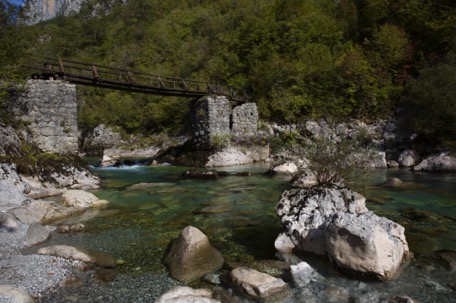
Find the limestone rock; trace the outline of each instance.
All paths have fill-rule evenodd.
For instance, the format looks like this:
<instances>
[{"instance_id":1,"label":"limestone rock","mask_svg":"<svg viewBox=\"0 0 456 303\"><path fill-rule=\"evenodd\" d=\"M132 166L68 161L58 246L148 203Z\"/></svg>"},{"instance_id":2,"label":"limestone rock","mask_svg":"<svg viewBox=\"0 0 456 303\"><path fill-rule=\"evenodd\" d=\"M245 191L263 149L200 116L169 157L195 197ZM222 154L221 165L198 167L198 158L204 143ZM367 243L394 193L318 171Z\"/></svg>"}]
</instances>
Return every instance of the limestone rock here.
<instances>
[{"instance_id":1,"label":"limestone rock","mask_svg":"<svg viewBox=\"0 0 456 303\"><path fill-rule=\"evenodd\" d=\"M441 153L441 154L428 157L422 161L412 169L415 171L456 171L456 156L452 155L448 153Z\"/></svg>"},{"instance_id":2,"label":"limestone rock","mask_svg":"<svg viewBox=\"0 0 456 303\"><path fill-rule=\"evenodd\" d=\"M108 148L112 148L122 143L123 141L120 134L109 127L106 127L103 123L94 128L92 132L85 140L83 145L85 150L92 154L102 154L104 150Z\"/></svg>"},{"instance_id":3,"label":"limestone rock","mask_svg":"<svg viewBox=\"0 0 456 303\"><path fill-rule=\"evenodd\" d=\"M62 196L64 205L68 207L75 207L84 208L95 207L103 205L108 203L107 201L98 199L96 196L91 193L86 192L81 190L66 190Z\"/></svg>"},{"instance_id":4,"label":"limestone rock","mask_svg":"<svg viewBox=\"0 0 456 303\"><path fill-rule=\"evenodd\" d=\"M398 168L400 166L399 163L393 160L389 160L388 162L387 160L387 164L388 168Z\"/></svg>"},{"instance_id":5,"label":"limestone rock","mask_svg":"<svg viewBox=\"0 0 456 303\"><path fill-rule=\"evenodd\" d=\"M326 230L326 248L331 260L336 263L339 268L350 273L354 273L377 278L381 280L390 280L396 277L398 271L403 262L409 257L409 248L404 233L404 228L400 225L386 218L377 216L371 212L358 214L348 213L335 215L330 225Z\"/></svg>"},{"instance_id":6,"label":"limestone rock","mask_svg":"<svg viewBox=\"0 0 456 303\"><path fill-rule=\"evenodd\" d=\"M333 184L327 187L321 186L317 186L307 189L293 189L283 192L278 203L276 212L285 228L292 242L302 251L321 255L326 255L325 230L335 213L345 211L356 213L366 212L365 198L347 188Z\"/></svg>"},{"instance_id":7,"label":"limestone rock","mask_svg":"<svg viewBox=\"0 0 456 303\"><path fill-rule=\"evenodd\" d=\"M215 153L209 156L207 161L205 164L206 167L218 167L227 166L242 165L251 163L256 162L263 161L269 157L269 148L267 145L266 147L254 146L249 149L243 148L242 149L234 146L231 146Z\"/></svg>"},{"instance_id":8,"label":"limestone rock","mask_svg":"<svg viewBox=\"0 0 456 303\"><path fill-rule=\"evenodd\" d=\"M184 228L179 237L173 243L170 251L165 260L166 263L169 267L171 275L175 278L184 282L191 282L200 278L209 273L219 270L223 264L223 258L220 252L211 246L207 237L198 229L189 225L188 227Z\"/></svg>"},{"instance_id":9,"label":"limestone rock","mask_svg":"<svg viewBox=\"0 0 456 303\"><path fill-rule=\"evenodd\" d=\"M262 300L269 299L267 298L273 296L275 297L281 294L285 295L289 291L289 287L283 280L252 269L240 267L235 269L230 272L230 277L233 283L239 291L255 299Z\"/></svg>"},{"instance_id":10,"label":"limestone rock","mask_svg":"<svg viewBox=\"0 0 456 303\"><path fill-rule=\"evenodd\" d=\"M400 155L398 161L399 165L403 167L411 167L415 166L418 162L420 157L419 157L418 153L414 150L408 149L409 150L404 150Z\"/></svg>"},{"instance_id":11,"label":"limestone rock","mask_svg":"<svg viewBox=\"0 0 456 303\"><path fill-rule=\"evenodd\" d=\"M219 303L221 302L212 298L212 292L207 289L193 289L189 287L183 286L177 286L160 296L154 303L189 303L193 302L204 303Z\"/></svg>"},{"instance_id":12,"label":"limestone rock","mask_svg":"<svg viewBox=\"0 0 456 303\"><path fill-rule=\"evenodd\" d=\"M294 175L290 182L291 182L293 186L303 188L308 188L317 185L318 183L315 173L308 169L305 169L298 172L298 173Z\"/></svg>"},{"instance_id":13,"label":"limestone rock","mask_svg":"<svg viewBox=\"0 0 456 303\"><path fill-rule=\"evenodd\" d=\"M30 225L27 231L26 236L26 243L29 245L35 245L43 242L49 239L50 235L50 232L48 228L40 224L35 222Z\"/></svg>"},{"instance_id":14,"label":"limestone rock","mask_svg":"<svg viewBox=\"0 0 456 303\"><path fill-rule=\"evenodd\" d=\"M404 234L404 228L398 224L369 212L365 205L365 198L345 187L334 184L317 186L307 189L295 189L284 191L278 203L276 212L285 228L287 234L293 244L302 252L323 255L328 255L335 264L344 271L385 280L394 278L403 262L409 255L409 249Z\"/></svg>"},{"instance_id":15,"label":"limestone rock","mask_svg":"<svg viewBox=\"0 0 456 303\"><path fill-rule=\"evenodd\" d=\"M317 274L316 273L315 271L308 263L304 262L300 262L299 264L293 265L290 266L290 271L294 282L297 286L302 287L306 286L313 278L313 276Z\"/></svg>"},{"instance_id":16,"label":"limestone rock","mask_svg":"<svg viewBox=\"0 0 456 303\"><path fill-rule=\"evenodd\" d=\"M103 167L115 167L120 166L119 157L117 156L113 156L103 155L103 157L100 166Z\"/></svg>"},{"instance_id":17,"label":"limestone rock","mask_svg":"<svg viewBox=\"0 0 456 303\"><path fill-rule=\"evenodd\" d=\"M284 175L294 175L298 173L298 166L293 162L287 161L289 162L282 163L274 166L269 169L267 173L269 175L281 174Z\"/></svg>"},{"instance_id":18,"label":"limestone rock","mask_svg":"<svg viewBox=\"0 0 456 303\"><path fill-rule=\"evenodd\" d=\"M25 290L13 287L14 286L4 285L0 285L0 298L3 297L11 299L13 303L32 303L36 302L34 300Z\"/></svg>"},{"instance_id":19,"label":"limestone rock","mask_svg":"<svg viewBox=\"0 0 456 303\"><path fill-rule=\"evenodd\" d=\"M15 230L17 229L19 225L17 221L11 215L7 213L1 213L0 211L0 231L3 229L5 229L10 232Z\"/></svg>"},{"instance_id":20,"label":"limestone rock","mask_svg":"<svg viewBox=\"0 0 456 303\"><path fill-rule=\"evenodd\" d=\"M399 187L403 185L403 183L399 178L393 177L389 177L386 182L386 185L392 187Z\"/></svg>"},{"instance_id":21,"label":"limestone rock","mask_svg":"<svg viewBox=\"0 0 456 303\"><path fill-rule=\"evenodd\" d=\"M16 166L13 164L0 163L0 207L6 207L10 208L12 207L21 205L21 201L22 202L27 199L26 195L23 193L26 189L26 184L18 174L16 170Z\"/></svg>"},{"instance_id":22,"label":"limestone rock","mask_svg":"<svg viewBox=\"0 0 456 303\"><path fill-rule=\"evenodd\" d=\"M85 262L92 263L98 266L104 267L111 268L116 266L116 259L107 253L80 248L64 245L55 245L53 246L43 247L38 250L38 254L51 255L62 258L79 260Z\"/></svg>"}]
</instances>

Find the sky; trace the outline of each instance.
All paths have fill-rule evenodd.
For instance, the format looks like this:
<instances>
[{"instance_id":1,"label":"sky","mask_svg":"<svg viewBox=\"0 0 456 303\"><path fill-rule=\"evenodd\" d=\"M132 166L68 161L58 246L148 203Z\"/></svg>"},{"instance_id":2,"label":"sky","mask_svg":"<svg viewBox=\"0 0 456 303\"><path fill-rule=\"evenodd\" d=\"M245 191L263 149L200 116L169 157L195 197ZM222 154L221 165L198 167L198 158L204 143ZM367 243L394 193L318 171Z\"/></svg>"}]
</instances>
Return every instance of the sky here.
<instances>
[{"instance_id":1,"label":"sky","mask_svg":"<svg viewBox=\"0 0 456 303\"><path fill-rule=\"evenodd\" d=\"M24 1L25 0L9 0L8 2L15 5L22 5Z\"/></svg>"}]
</instances>

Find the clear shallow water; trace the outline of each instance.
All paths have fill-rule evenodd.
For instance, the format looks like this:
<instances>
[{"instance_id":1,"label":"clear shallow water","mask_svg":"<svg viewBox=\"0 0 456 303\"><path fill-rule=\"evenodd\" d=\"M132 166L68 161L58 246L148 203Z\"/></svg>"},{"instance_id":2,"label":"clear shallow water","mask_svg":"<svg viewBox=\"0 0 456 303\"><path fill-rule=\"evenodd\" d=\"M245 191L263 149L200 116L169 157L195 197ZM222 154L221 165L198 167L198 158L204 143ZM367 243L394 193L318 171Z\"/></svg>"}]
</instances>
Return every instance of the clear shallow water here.
<instances>
[{"instance_id":1,"label":"clear shallow water","mask_svg":"<svg viewBox=\"0 0 456 303\"><path fill-rule=\"evenodd\" d=\"M176 237L184 227L191 225L201 229L209 238L212 244L223 253L226 263L251 263L255 261L274 258L274 241L281 229L275 210L276 203L283 190L289 188L289 179L281 177L267 177L260 174L268 168L259 164L254 166L220 169L232 172L246 171L258 173L252 176L232 176L211 180L187 180L180 177L186 168L174 166L111 168L93 170L103 179L103 189L94 192L98 197L109 200L113 205L108 209L90 212L73 220L84 220L88 230L80 234L58 234L50 242L79 246L108 252L125 263L118 268L121 280L126 277L145 277L152 274L167 277L167 272L161 262L170 240ZM342 277L325 261L313 261L325 278L325 282L315 283L307 289L294 289L293 302L331 302L331 298L319 295L330 293L331 287L342 287L358 298L365 298L358 302L378 302L380 298L405 294L424 302L456 302L453 298L456 281L455 275L435 252L443 250L456 250L456 174L416 174L403 170L376 171L371 186L365 195L368 199L368 208L404 225L411 250L416 256L397 281L385 283L359 282ZM406 184L398 189L382 186L387 178L392 176L400 178ZM127 291L134 293L138 291L133 284ZM130 185L146 183L139 188L129 188ZM134 296L128 299L133 302L143 302ZM96 296L97 289L89 289ZM336 302L346 302L342 297Z\"/></svg>"}]
</instances>

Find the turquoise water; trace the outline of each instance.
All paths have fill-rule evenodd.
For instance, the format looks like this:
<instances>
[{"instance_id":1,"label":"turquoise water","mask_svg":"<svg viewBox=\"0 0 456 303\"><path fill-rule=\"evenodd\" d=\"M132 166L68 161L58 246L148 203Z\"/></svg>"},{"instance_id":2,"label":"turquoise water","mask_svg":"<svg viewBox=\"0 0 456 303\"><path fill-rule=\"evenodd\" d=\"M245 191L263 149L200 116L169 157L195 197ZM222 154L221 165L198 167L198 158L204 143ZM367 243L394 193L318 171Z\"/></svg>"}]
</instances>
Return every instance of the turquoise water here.
<instances>
[{"instance_id":1,"label":"turquoise water","mask_svg":"<svg viewBox=\"0 0 456 303\"><path fill-rule=\"evenodd\" d=\"M117 269L121 275L143 276L151 273L168 275L162 261L169 243L185 226L192 225L203 231L215 247L222 252L226 263L248 265L258 260L275 259L274 241L282 228L275 214L275 206L283 190L290 188L289 177L267 177L262 174L269 167L264 165L246 166L222 169L231 175L214 180L184 179L180 177L187 168L174 166L109 168L97 168L93 170L102 180L102 189L93 192L99 197L110 201L112 206L103 210L95 210L70 220L78 221L83 220L88 230L80 234L59 234L49 242L79 246L109 252L123 263ZM371 183L363 194L367 197L368 208L401 224L406 228L406 235L411 251L417 256L394 283L368 284L371 290L388 294L403 292L424 302L452 302L454 291L446 284L456 285L455 275L434 256L437 251L456 251L456 174L419 174L404 170L379 170L374 172ZM342 285L360 297L364 291L358 282L347 279L328 269L331 273L327 280L336 285ZM404 183L403 187L393 188L383 185L389 176L400 178ZM235 176L242 171L254 172L252 176ZM433 285L444 285L439 291L435 290ZM318 295L319 291L316 287L313 291ZM331 268L330 263L326 262L326 267ZM135 184L141 187L129 188Z\"/></svg>"}]
</instances>

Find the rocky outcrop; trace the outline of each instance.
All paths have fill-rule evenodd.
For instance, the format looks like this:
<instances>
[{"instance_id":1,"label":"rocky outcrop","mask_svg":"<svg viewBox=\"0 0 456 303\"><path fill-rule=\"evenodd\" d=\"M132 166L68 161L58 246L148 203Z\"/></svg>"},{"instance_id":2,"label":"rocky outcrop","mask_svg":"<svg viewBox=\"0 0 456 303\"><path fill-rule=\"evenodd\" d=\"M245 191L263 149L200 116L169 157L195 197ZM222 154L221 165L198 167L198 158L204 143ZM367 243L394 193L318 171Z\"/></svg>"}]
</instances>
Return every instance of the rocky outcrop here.
<instances>
[{"instance_id":1,"label":"rocky outcrop","mask_svg":"<svg viewBox=\"0 0 456 303\"><path fill-rule=\"evenodd\" d=\"M54 0L26 0L24 9L26 17L24 21L30 25L38 23L47 20L52 19L58 16L67 16L79 12L81 5L85 0L62 0L58 1Z\"/></svg>"},{"instance_id":2,"label":"rocky outcrop","mask_svg":"<svg viewBox=\"0 0 456 303\"><path fill-rule=\"evenodd\" d=\"M120 145L123 141L121 137L120 133L116 132L111 128L107 127L103 124L96 127L89 136L87 136L84 140L83 146L83 150L89 154L98 155L102 155L105 149L112 148Z\"/></svg>"},{"instance_id":3,"label":"rocky outcrop","mask_svg":"<svg viewBox=\"0 0 456 303\"><path fill-rule=\"evenodd\" d=\"M13 164L0 163L0 208L10 208L18 206L27 199L26 193L30 192L30 186L21 179L16 170L16 166Z\"/></svg>"},{"instance_id":4,"label":"rocky outcrop","mask_svg":"<svg viewBox=\"0 0 456 303\"><path fill-rule=\"evenodd\" d=\"M212 298L212 292L207 289L193 289L189 287L182 286L178 286L170 290L159 297L154 303L183 303L187 302L210 303L219 303L221 302Z\"/></svg>"},{"instance_id":5,"label":"rocky outcrop","mask_svg":"<svg viewBox=\"0 0 456 303\"><path fill-rule=\"evenodd\" d=\"M456 156L448 153L442 153L440 154L431 156L425 159L413 168L414 171L439 171L443 172L448 171L456 171Z\"/></svg>"},{"instance_id":6,"label":"rocky outcrop","mask_svg":"<svg viewBox=\"0 0 456 303\"><path fill-rule=\"evenodd\" d=\"M209 167L217 167L250 164L250 163L266 161L269 157L269 146L254 146L248 147L234 146L230 146L209 156L204 166Z\"/></svg>"},{"instance_id":7,"label":"rocky outcrop","mask_svg":"<svg viewBox=\"0 0 456 303\"><path fill-rule=\"evenodd\" d=\"M283 280L249 268L240 267L235 269L230 272L230 277L237 290L246 295L254 299L264 301L273 297L277 300L278 296L285 297L288 295L289 287Z\"/></svg>"},{"instance_id":8,"label":"rocky outcrop","mask_svg":"<svg viewBox=\"0 0 456 303\"><path fill-rule=\"evenodd\" d=\"M408 149L409 150L404 150L400 155L398 159L398 162L400 166L405 167L411 167L415 166L418 162L419 161L419 157L418 153L414 150Z\"/></svg>"},{"instance_id":9,"label":"rocky outcrop","mask_svg":"<svg viewBox=\"0 0 456 303\"><path fill-rule=\"evenodd\" d=\"M328 256L340 269L348 273L377 278L381 280L388 280L394 278L402 264L409 257L409 250L402 226L383 217L379 217L366 209L364 197L342 186L331 184L323 186L317 186L306 189L293 189L283 192L277 206L276 212L285 228L286 233L294 245L302 252Z\"/></svg>"},{"instance_id":10,"label":"rocky outcrop","mask_svg":"<svg viewBox=\"0 0 456 303\"><path fill-rule=\"evenodd\" d=\"M224 261L221 253L210 244L208 238L198 229L188 225L181 233L178 239L175 240L172 245L170 251L165 260L165 262L169 267L172 277L181 281L189 283L198 279L209 273L219 270L222 266Z\"/></svg>"}]
</instances>

